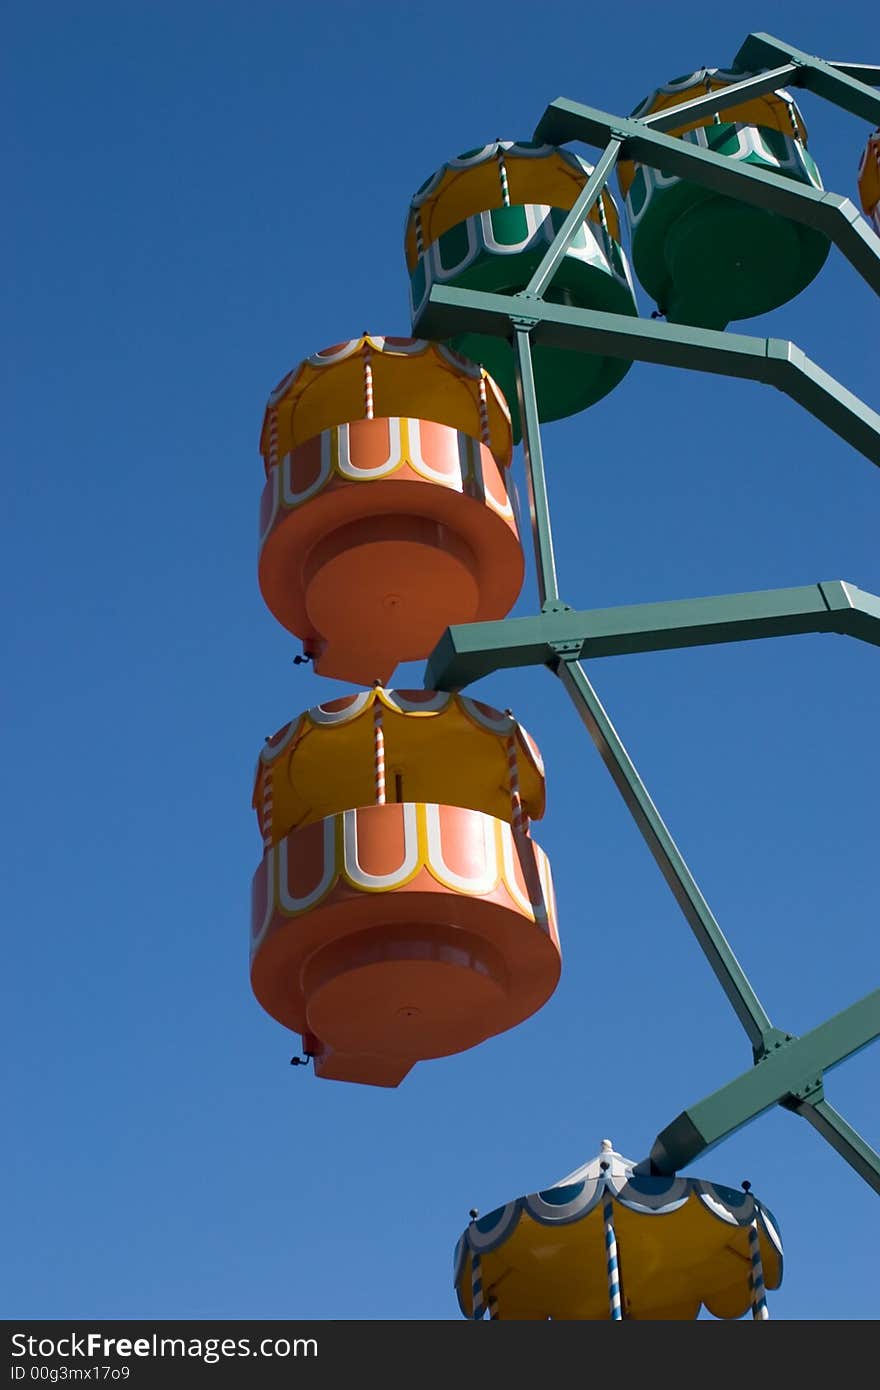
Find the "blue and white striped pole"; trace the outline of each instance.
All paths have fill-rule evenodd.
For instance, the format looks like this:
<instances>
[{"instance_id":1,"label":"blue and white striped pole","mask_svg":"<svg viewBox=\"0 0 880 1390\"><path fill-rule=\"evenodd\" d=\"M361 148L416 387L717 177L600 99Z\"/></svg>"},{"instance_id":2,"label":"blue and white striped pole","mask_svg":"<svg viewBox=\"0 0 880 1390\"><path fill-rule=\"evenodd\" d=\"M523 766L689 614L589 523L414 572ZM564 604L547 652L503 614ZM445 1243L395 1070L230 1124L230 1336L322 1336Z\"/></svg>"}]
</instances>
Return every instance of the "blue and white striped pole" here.
<instances>
[{"instance_id":1,"label":"blue and white striped pole","mask_svg":"<svg viewBox=\"0 0 880 1390\"><path fill-rule=\"evenodd\" d=\"M613 1201L606 1189L603 1211L607 1279L611 1320L622 1320L622 1306L617 1245L613 1216Z\"/></svg>"},{"instance_id":2,"label":"blue and white striped pole","mask_svg":"<svg viewBox=\"0 0 880 1390\"><path fill-rule=\"evenodd\" d=\"M479 1321L484 1317L485 1305L483 1290L480 1255L475 1251L471 1251L472 1318Z\"/></svg>"},{"instance_id":3,"label":"blue and white striped pole","mask_svg":"<svg viewBox=\"0 0 880 1390\"><path fill-rule=\"evenodd\" d=\"M752 1316L755 1320L769 1320L769 1313L767 1304L759 1237L757 1214L750 1224L748 1230L751 1265Z\"/></svg>"}]
</instances>

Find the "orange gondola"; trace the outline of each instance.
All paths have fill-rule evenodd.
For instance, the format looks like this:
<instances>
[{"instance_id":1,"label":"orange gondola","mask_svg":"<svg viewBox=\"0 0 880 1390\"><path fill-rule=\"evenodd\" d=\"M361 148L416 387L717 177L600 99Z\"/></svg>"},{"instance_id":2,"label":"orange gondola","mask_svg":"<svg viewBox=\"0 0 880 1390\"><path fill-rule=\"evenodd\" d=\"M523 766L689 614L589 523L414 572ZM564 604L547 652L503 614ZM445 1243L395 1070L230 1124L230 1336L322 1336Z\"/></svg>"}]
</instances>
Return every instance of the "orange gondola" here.
<instances>
[{"instance_id":1,"label":"orange gondola","mask_svg":"<svg viewBox=\"0 0 880 1390\"><path fill-rule=\"evenodd\" d=\"M282 381L270 397L260 442L267 474L261 509L259 580L264 599L281 624L300 637L319 674L365 685L388 679L399 662L427 657L449 624L505 617L519 594L524 568L508 468L512 451L510 415L503 395L485 371L444 346L418 340L364 336L312 355Z\"/></svg>"},{"instance_id":2,"label":"orange gondola","mask_svg":"<svg viewBox=\"0 0 880 1390\"><path fill-rule=\"evenodd\" d=\"M458 1053L529 1018L555 990L561 968L550 866L528 831L528 818L544 814L544 770L535 743L511 715L458 695L376 688L310 709L268 741L259 759L254 798L266 850L254 880L251 979L256 997L269 1014L302 1037L318 1076L395 1087L418 1060Z\"/></svg>"}]
</instances>

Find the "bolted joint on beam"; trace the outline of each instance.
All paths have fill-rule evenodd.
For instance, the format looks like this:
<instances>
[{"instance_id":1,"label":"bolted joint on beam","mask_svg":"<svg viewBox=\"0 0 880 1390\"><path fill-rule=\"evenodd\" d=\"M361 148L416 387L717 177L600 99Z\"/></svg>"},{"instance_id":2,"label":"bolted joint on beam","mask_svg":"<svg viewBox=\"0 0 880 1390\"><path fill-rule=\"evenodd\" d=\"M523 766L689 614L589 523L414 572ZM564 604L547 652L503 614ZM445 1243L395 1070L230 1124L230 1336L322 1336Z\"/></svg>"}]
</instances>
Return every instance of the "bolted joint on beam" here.
<instances>
[{"instance_id":1,"label":"bolted joint on beam","mask_svg":"<svg viewBox=\"0 0 880 1390\"><path fill-rule=\"evenodd\" d=\"M753 1060L756 1065L763 1061L788 1044L797 1041L797 1036L774 1027L771 1027L764 1032L759 1040L753 1046Z\"/></svg>"},{"instance_id":2,"label":"bolted joint on beam","mask_svg":"<svg viewBox=\"0 0 880 1390\"><path fill-rule=\"evenodd\" d=\"M583 641L576 640L553 641L549 642L548 646L552 654L546 663L555 671L560 664L579 660L583 647Z\"/></svg>"},{"instance_id":3,"label":"bolted joint on beam","mask_svg":"<svg viewBox=\"0 0 880 1390\"><path fill-rule=\"evenodd\" d=\"M825 1099L823 1075L808 1079L797 1087L792 1089L788 1096L780 1100L780 1104L784 1108L797 1113L805 1103L813 1105Z\"/></svg>"},{"instance_id":4,"label":"bolted joint on beam","mask_svg":"<svg viewBox=\"0 0 880 1390\"><path fill-rule=\"evenodd\" d=\"M537 325L539 321L537 318L520 315L510 314L510 321L512 328L516 331L530 333Z\"/></svg>"}]
</instances>

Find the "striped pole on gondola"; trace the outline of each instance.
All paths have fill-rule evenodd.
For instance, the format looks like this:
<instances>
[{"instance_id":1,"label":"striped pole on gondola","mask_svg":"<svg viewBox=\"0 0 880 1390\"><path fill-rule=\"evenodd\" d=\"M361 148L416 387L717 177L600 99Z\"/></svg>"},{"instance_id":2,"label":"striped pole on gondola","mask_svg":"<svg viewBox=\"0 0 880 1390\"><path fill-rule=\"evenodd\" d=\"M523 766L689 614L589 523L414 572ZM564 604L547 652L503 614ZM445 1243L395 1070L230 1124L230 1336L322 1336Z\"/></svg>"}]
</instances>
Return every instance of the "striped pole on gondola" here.
<instances>
[{"instance_id":1,"label":"striped pole on gondola","mask_svg":"<svg viewBox=\"0 0 880 1390\"><path fill-rule=\"evenodd\" d=\"M769 1313L767 1305L757 1218L757 1214L750 1224L748 1230L751 1264L752 1318L758 1320L769 1320Z\"/></svg>"},{"instance_id":2,"label":"striped pole on gondola","mask_svg":"<svg viewBox=\"0 0 880 1390\"><path fill-rule=\"evenodd\" d=\"M270 469L278 463L278 417L277 407L272 406L269 410L268 415L268 460Z\"/></svg>"},{"instance_id":3,"label":"striped pole on gondola","mask_svg":"<svg viewBox=\"0 0 880 1390\"><path fill-rule=\"evenodd\" d=\"M510 207L510 197L508 177L503 147L499 141L496 151L499 169L499 173L503 206Z\"/></svg>"},{"instance_id":4,"label":"striped pole on gondola","mask_svg":"<svg viewBox=\"0 0 880 1390\"><path fill-rule=\"evenodd\" d=\"M472 1316L475 1321L483 1319L485 1311L485 1304L483 1290L480 1254L472 1250L471 1257Z\"/></svg>"},{"instance_id":5,"label":"striped pole on gondola","mask_svg":"<svg viewBox=\"0 0 880 1390\"><path fill-rule=\"evenodd\" d=\"M525 833L528 828L528 820L524 810L521 795L519 777L517 743L515 731L507 739L508 786L511 804L512 826L515 831Z\"/></svg>"},{"instance_id":6,"label":"striped pole on gondola","mask_svg":"<svg viewBox=\"0 0 880 1390\"><path fill-rule=\"evenodd\" d=\"M613 1201L606 1189L603 1213L606 1262L610 1315L610 1320L622 1320L622 1306L619 1271L617 1244L613 1218Z\"/></svg>"},{"instance_id":7,"label":"striped pole on gondola","mask_svg":"<svg viewBox=\"0 0 880 1390\"><path fill-rule=\"evenodd\" d=\"M491 448L491 440L487 401L487 392L485 376L481 368L479 384L479 413L480 419L481 441L487 448Z\"/></svg>"},{"instance_id":8,"label":"striped pole on gondola","mask_svg":"<svg viewBox=\"0 0 880 1390\"><path fill-rule=\"evenodd\" d=\"M268 850L272 846L273 823L273 792L271 771L264 765L263 770L262 799L262 825L264 849Z\"/></svg>"},{"instance_id":9,"label":"striped pole on gondola","mask_svg":"<svg viewBox=\"0 0 880 1390\"><path fill-rule=\"evenodd\" d=\"M375 783L376 803L383 806L386 802L386 781L385 748L382 705L378 690L375 690L373 709L374 737Z\"/></svg>"},{"instance_id":10,"label":"striped pole on gondola","mask_svg":"<svg viewBox=\"0 0 880 1390\"><path fill-rule=\"evenodd\" d=\"M489 1316L489 1320L499 1320L498 1304L497 1299L494 1293L490 1291L487 1296Z\"/></svg>"},{"instance_id":11,"label":"striped pole on gondola","mask_svg":"<svg viewBox=\"0 0 880 1390\"><path fill-rule=\"evenodd\" d=\"M417 256L421 257L424 252L423 230L422 226L420 210L416 208L415 215L415 233Z\"/></svg>"},{"instance_id":12,"label":"striped pole on gondola","mask_svg":"<svg viewBox=\"0 0 880 1390\"><path fill-rule=\"evenodd\" d=\"M365 339L363 348L364 358L364 388L365 418L372 420L374 416L374 403L373 374L371 361L372 355L369 341Z\"/></svg>"}]
</instances>

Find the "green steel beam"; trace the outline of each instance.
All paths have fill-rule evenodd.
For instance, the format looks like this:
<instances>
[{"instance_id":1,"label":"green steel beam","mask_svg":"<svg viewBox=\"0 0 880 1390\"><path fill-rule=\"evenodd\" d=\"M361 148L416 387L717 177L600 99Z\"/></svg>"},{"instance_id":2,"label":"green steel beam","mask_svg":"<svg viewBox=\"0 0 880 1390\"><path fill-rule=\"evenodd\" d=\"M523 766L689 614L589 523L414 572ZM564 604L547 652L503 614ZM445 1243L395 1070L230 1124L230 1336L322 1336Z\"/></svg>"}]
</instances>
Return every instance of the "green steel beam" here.
<instances>
[{"instance_id":1,"label":"green steel beam","mask_svg":"<svg viewBox=\"0 0 880 1390\"><path fill-rule=\"evenodd\" d=\"M650 796L622 742L584 671L577 661L560 659L556 672L567 691L694 934L701 948L751 1042L755 1057L761 1056L783 1036L772 1024Z\"/></svg>"},{"instance_id":2,"label":"green steel beam","mask_svg":"<svg viewBox=\"0 0 880 1390\"><path fill-rule=\"evenodd\" d=\"M526 294L538 297L543 295L568 250L575 235L600 195L615 164L621 148L621 141L611 139L600 157L587 181L526 287Z\"/></svg>"},{"instance_id":3,"label":"green steel beam","mask_svg":"<svg viewBox=\"0 0 880 1390\"><path fill-rule=\"evenodd\" d=\"M870 87L880 87L880 65L854 64L839 62L830 62L829 66L836 71L854 79Z\"/></svg>"},{"instance_id":4,"label":"green steel beam","mask_svg":"<svg viewBox=\"0 0 880 1390\"><path fill-rule=\"evenodd\" d=\"M729 197L757 205L815 229L833 241L871 288L880 294L880 240L849 199L802 184L784 176L738 161L649 127L644 121L620 117L560 97L548 106L535 131L535 138L558 145L575 139L603 147L612 139L623 141L623 157L637 160L665 173L693 181ZM865 87L877 109L880 123L880 97ZM851 82L837 74L841 81Z\"/></svg>"},{"instance_id":5,"label":"green steel beam","mask_svg":"<svg viewBox=\"0 0 880 1390\"><path fill-rule=\"evenodd\" d=\"M515 356L517 387L532 533L534 542L537 586L541 605L558 601L558 590L539 419L529 335L530 327L516 324L513 343Z\"/></svg>"},{"instance_id":6,"label":"green steel beam","mask_svg":"<svg viewBox=\"0 0 880 1390\"><path fill-rule=\"evenodd\" d=\"M533 343L759 381L782 391L874 463L880 466L880 415L814 363L796 345L781 339L767 339L557 305L523 295L512 296L434 285L412 330L418 336L443 340L466 330L510 338L512 319L535 324L530 333Z\"/></svg>"},{"instance_id":7,"label":"green steel beam","mask_svg":"<svg viewBox=\"0 0 880 1390\"><path fill-rule=\"evenodd\" d=\"M744 78L739 82L663 110L651 113L640 118L643 124L655 130L665 131L708 115L713 115L741 102L771 92L784 85L797 74L798 69L794 64L788 63L782 66Z\"/></svg>"},{"instance_id":8,"label":"green steel beam","mask_svg":"<svg viewBox=\"0 0 880 1390\"><path fill-rule=\"evenodd\" d=\"M880 1156L824 1098L811 1103L807 1101L795 1102L786 1105L809 1122L817 1131L850 1165L865 1180L880 1194Z\"/></svg>"},{"instance_id":9,"label":"green steel beam","mask_svg":"<svg viewBox=\"0 0 880 1390\"><path fill-rule=\"evenodd\" d=\"M880 647L880 599L840 580L801 587L591 610L563 610L531 617L450 626L429 658L425 673L426 689L457 690L498 670L554 662L563 644L575 659L589 659L810 633L834 633L854 637Z\"/></svg>"},{"instance_id":10,"label":"green steel beam","mask_svg":"<svg viewBox=\"0 0 880 1390\"><path fill-rule=\"evenodd\" d=\"M657 1136L648 1159L639 1167L666 1174L675 1173L777 1103L798 1111L828 1137L836 1128L837 1150L847 1157L847 1147L859 1161L854 1163L880 1192L880 1157L848 1126L824 1100L823 1074L880 1037L880 990L876 990L800 1038L784 1034L750 1070L686 1110Z\"/></svg>"},{"instance_id":11,"label":"green steel beam","mask_svg":"<svg viewBox=\"0 0 880 1390\"><path fill-rule=\"evenodd\" d=\"M753 33L748 36L734 59L734 69L750 72L784 63L793 63L798 69L797 76L792 79L793 84L804 88L874 125L880 125L880 96L871 88L880 84L880 76L875 76L871 82L871 70L858 65L832 64L801 51L767 34ZM869 81L858 80L855 72L861 72Z\"/></svg>"}]
</instances>

